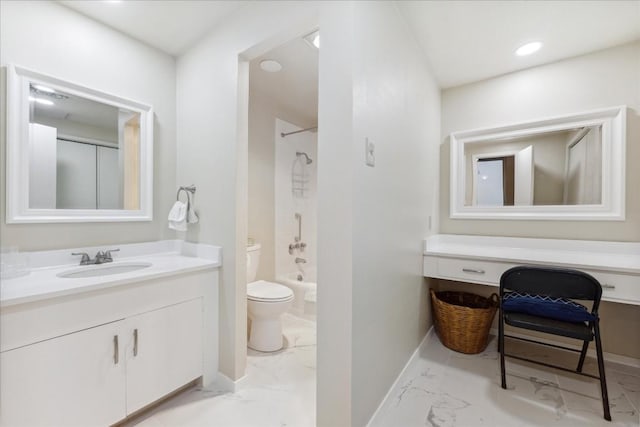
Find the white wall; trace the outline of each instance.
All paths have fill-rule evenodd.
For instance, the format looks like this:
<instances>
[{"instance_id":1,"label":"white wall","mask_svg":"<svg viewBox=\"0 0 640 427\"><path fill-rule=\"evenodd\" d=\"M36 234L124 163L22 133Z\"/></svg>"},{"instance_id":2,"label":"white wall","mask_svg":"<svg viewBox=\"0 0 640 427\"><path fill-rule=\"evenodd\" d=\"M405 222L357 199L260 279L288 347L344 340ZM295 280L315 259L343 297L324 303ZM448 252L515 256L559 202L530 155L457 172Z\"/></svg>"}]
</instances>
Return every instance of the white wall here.
<instances>
[{"instance_id":1,"label":"white wall","mask_svg":"<svg viewBox=\"0 0 640 427\"><path fill-rule=\"evenodd\" d=\"M175 62L173 58L53 2L2 2L0 4L0 64L2 68L2 95L0 117L1 130L0 143L0 199L4 201L0 214L0 233L3 245L17 246L22 250L37 250L85 246L106 245L171 238L175 235L166 228L166 216L175 196L175 154L176 150L175 127L176 114L175 103ZM154 128L154 218L153 222L62 224L5 224L5 149L6 103L5 96L6 66L9 62L93 88L153 105L155 113Z\"/></svg>"},{"instance_id":2,"label":"white wall","mask_svg":"<svg viewBox=\"0 0 640 427\"><path fill-rule=\"evenodd\" d=\"M353 106L354 128L352 151L353 187L353 297L352 426L361 426L367 422L424 336L430 324L428 289L422 274L422 239L429 234L429 216L436 213L435 197L437 182L440 112L440 92L425 57L393 3L374 2L355 2L353 77ZM376 162L374 169L364 165L364 143L366 136L375 142Z\"/></svg>"},{"instance_id":3,"label":"white wall","mask_svg":"<svg viewBox=\"0 0 640 427\"><path fill-rule=\"evenodd\" d=\"M319 55L318 167L318 267L317 310L317 425L321 427L347 426L352 424L352 270L352 235L353 213L352 209L353 167L352 163L353 149L353 42L354 2L336 2L333 9L322 9L320 15L321 47Z\"/></svg>"},{"instance_id":4,"label":"white wall","mask_svg":"<svg viewBox=\"0 0 640 427\"><path fill-rule=\"evenodd\" d=\"M441 195L440 199L441 233L597 240L640 241L640 192L635 190L640 179L640 169L634 164L640 157L640 41L574 58L569 59L442 91L442 140L440 166ZM627 116L626 221L591 222L587 221L543 221L451 220L449 216L449 133L456 131L495 126L557 115L574 113L624 104L629 107Z\"/></svg>"},{"instance_id":5,"label":"white wall","mask_svg":"<svg viewBox=\"0 0 640 427\"><path fill-rule=\"evenodd\" d=\"M275 143L274 136L278 134L275 129L276 118L281 118L305 128L315 125L317 121L310 122L305 118L299 116L296 112L285 109L258 91L251 91L249 98L248 169L248 236L254 239L262 245L261 258L257 274L257 280L275 280L275 186Z\"/></svg>"}]
</instances>

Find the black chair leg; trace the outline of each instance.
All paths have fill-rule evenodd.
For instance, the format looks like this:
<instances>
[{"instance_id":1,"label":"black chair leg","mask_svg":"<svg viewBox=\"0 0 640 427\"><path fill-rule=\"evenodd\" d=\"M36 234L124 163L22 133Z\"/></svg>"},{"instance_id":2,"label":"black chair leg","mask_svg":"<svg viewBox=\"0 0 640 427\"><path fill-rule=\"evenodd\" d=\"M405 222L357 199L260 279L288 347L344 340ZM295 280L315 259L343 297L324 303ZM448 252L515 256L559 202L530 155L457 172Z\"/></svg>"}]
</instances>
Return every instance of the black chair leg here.
<instances>
[{"instance_id":1,"label":"black chair leg","mask_svg":"<svg viewBox=\"0 0 640 427\"><path fill-rule=\"evenodd\" d=\"M501 378L501 386L504 390L507 388L506 383L505 362L504 351L504 321L502 309L500 309L499 314L499 328L498 347L500 356Z\"/></svg>"},{"instance_id":2,"label":"black chair leg","mask_svg":"<svg viewBox=\"0 0 640 427\"><path fill-rule=\"evenodd\" d=\"M610 409L609 404L606 380L604 362L602 351L601 338L600 340L599 322L596 320L594 323L594 331L598 364L599 373L602 397L603 406L604 412L604 417L606 421L611 421Z\"/></svg>"},{"instance_id":3,"label":"black chair leg","mask_svg":"<svg viewBox=\"0 0 640 427\"><path fill-rule=\"evenodd\" d=\"M585 340L583 343L583 347L582 348L578 365L576 371L578 372L582 372L583 366L587 352L587 351L590 341Z\"/></svg>"}]
</instances>

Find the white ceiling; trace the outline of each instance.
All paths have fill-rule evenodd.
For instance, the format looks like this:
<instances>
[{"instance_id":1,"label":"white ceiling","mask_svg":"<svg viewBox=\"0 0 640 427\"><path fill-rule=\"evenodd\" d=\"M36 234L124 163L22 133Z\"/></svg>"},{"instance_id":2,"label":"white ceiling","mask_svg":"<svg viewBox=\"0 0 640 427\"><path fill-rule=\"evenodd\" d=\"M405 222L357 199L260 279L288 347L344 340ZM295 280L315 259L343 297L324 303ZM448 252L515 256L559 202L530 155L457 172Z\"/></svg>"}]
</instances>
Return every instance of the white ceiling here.
<instances>
[{"instance_id":1,"label":"white ceiling","mask_svg":"<svg viewBox=\"0 0 640 427\"><path fill-rule=\"evenodd\" d=\"M250 62L250 93L259 92L264 96L273 101L286 111L292 111L302 116L310 123L317 123L318 103L318 50L301 38L297 38L266 53ZM267 58L278 61L282 66L282 70L275 73L266 72L259 67L259 63Z\"/></svg>"},{"instance_id":2,"label":"white ceiling","mask_svg":"<svg viewBox=\"0 0 640 427\"><path fill-rule=\"evenodd\" d=\"M161 0L89 1L70 1L66 0L58 2L64 5L171 55L177 56L187 50L191 45L204 36L231 14L249 3L248 1L219 1Z\"/></svg>"},{"instance_id":3,"label":"white ceiling","mask_svg":"<svg viewBox=\"0 0 640 427\"><path fill-rule=\"evenodd\" d=\"M440 86L444 88L455 86L554 61L594 51L640 39L640 1L600 1L398 1L399 8L426 54ZM520 45L531 41L540 41L544 44L541 50L529 56L518 57L513 54Z\"/></svg>"},{"instance_id":4,"label":"white ceiling","mask_svg":"<svg viewBox=\"0 0 640 427\"><path fill-rule=\"evenodd\" d=\"M640 0L622 1L603 0L595 1L573 0L565 1L442 1L397 1L398 6L426 54L441 88L447 88L578 55L640 39ZM250 1L125 1L120 2L98 1L59 1L64 5L172 55L179 55L230 15L245 6L250 7ZM528 57L515 57L514 52L520 45L533 40L540 40L545 44L540 51Z\"/></svg>"}]
</instances>

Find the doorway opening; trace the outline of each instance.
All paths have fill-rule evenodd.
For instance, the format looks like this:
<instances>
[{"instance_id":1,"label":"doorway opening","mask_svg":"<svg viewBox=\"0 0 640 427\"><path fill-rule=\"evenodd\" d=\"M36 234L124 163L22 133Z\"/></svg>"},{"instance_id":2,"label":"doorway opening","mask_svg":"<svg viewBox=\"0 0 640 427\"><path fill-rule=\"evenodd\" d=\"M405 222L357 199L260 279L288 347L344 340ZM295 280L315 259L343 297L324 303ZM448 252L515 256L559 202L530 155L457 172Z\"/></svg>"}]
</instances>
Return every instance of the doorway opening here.
<instances>
[{"instance_id":1,"label":"doorway opening","mask_svg":"<svg viewBox=\"0 0 640 427\"><path fill-rule=\"evenodd\" d=\"M315 425L317 262L317 196L318 86L319 32L309 31L251 59L248 63L248 107L246 163L247 177L246 193L238 196L247 200L246 215L246 230L246 242L237 242L247 248L247 354L246 383L265 381L260 387L283 387L292 392L290 406L300 408L289 422L294 425Z\"/></svg>"}]
</instances>

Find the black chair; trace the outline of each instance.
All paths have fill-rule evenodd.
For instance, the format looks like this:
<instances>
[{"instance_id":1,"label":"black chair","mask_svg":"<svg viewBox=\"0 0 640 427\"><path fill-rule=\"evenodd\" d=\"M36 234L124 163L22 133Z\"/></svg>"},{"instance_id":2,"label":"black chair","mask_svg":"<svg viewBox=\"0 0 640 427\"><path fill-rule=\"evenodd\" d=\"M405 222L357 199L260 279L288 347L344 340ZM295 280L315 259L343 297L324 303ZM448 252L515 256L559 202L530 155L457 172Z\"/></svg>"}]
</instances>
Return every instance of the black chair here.
<instances>
[{"instance_id":1,"label":"black chair","mask_svg":"<svg viewBox=\"0 0 640 427\"><path fill-rule=\"evenodd\" d=\"M596 279L585 273L574 270L544 267L518 266L504 272L500 281L500 300L498 349L500 353L501 373L501 387L506 390L505 356L594 378L600 381L601 392L605 419L611 422L599 326L598 309L602 293L601 285ZM580 353L578 364L575 371L570 369L505 353L504 336L512 338ZM509 326L577 339L583 342L582 351L570 348L503 334L505 322ZM589 317L588 321L578 321L573 318L558 320L565 317L566 312L560 316L553 313L549 314L546 309L532 309L525 304L518 308L518 298L521 302L542 300L541 307L546 305L553 309L559 308L558 312L563 311L565 307L560 305L566 303L577 309L579 317ZM584 374L582 370L589 343L595 339L599 376ZM584 313L580 313L580 306L567 300L592 301L592 307L590 312L582 307Z\"/></svg>"}]
</instances>

